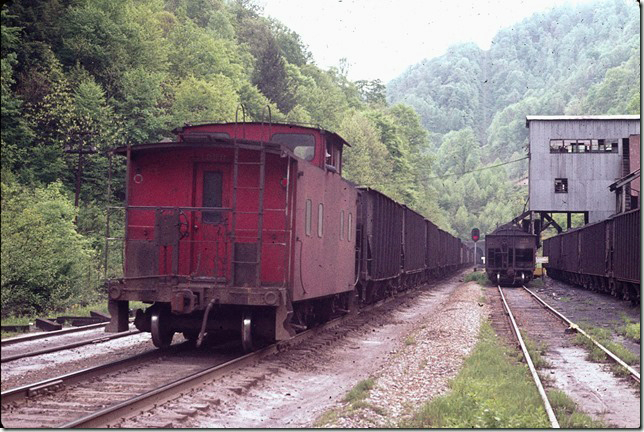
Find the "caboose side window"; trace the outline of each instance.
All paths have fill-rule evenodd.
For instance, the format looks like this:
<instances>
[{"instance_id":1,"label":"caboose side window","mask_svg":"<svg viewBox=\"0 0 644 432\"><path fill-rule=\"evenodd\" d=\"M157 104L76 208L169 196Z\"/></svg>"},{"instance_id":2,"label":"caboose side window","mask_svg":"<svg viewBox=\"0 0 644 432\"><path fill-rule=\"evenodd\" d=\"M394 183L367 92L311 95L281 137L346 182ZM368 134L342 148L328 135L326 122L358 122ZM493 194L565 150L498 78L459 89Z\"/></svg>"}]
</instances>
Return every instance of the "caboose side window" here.
<instances>
[{"instance_id":1,"label":"caboose side window","mask_svg":"<svg viewBox=\"0 0 644 432\"><path fill-rule=\"evenodd\" d=\"M352 240L352 214L353 213L349 212L348 217L348 230L347 237L349 242L353 241Z\"/></svg>"},{"instance_id":2,"label":"caboose side window","mask_svg":"<svg viewBox=\"0 0 644 432\"><path fill-rule=\"evenodd\" d=\"M202 207L222 207L222 173L218 171L205 171L203 174L203 198ZM202 217L203 223L215 224L220 223L222 219L222 215L220 211L204 211Z\"/></svg>"},{"instance_id":3,"label":"caboose side window","mask_svg":"<svg viewBox=\"0 0 644 432\"><path fill-rule=\"evenodd\" d=\"M305 233L307 236L311 236L311 232L312 212L312 203L311 199L307 199L306 201L305 210Z\"/></svg>"},{"instance_id":4,"label":"caboose side window","mask_svg":"<svg viewBox=\"0 0 644 432\"><path fill-rule=\"evenodd\" d=\"M315 137L311 134L285 133L277 133L272 135L271 142L279 143L291 149L295 155L310 162L314 158L315 152Z\"/></svg>"},{"instance_id":5,"label":"caboose side window","mask_svg":"<svg viewBox=\"0 0 644 432\"><path fill-rule=\"evenodd\" d=\"M319 238L322 238L323 234L323 223L324 215L323 217L324 211L324 206L321 202L318 207L318 214L317 233Z\"/></svg>"},{"instance_id":6,"label":"caboose side window","mask_svg":"<svg viewBox=\"0 0 644 432\"><path fill-rule=\"evenodd\" d=\"M344 217L345 213L344 210L341 210L340 215L340 240L343 240L344 238Z\"/></svg>"}]
</instances>

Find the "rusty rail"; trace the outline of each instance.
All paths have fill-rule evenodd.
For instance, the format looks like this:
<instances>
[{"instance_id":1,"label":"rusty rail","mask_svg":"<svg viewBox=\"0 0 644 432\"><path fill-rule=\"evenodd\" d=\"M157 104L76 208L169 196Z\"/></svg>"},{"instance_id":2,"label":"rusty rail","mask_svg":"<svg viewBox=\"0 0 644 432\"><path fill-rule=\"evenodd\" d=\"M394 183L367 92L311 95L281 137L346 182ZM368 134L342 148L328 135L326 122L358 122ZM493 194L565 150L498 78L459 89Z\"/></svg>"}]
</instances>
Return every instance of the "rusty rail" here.
<instances>
[{"instance_id":1,"label":"rusty rail","mask_svg":"<svg viewBox=\"0 0 644 432\"><path fill-rule=\"evenodd\" d=\"M4 357L0 357L0 363L4 363L20 359L22 358L35 356L78 347L85 345L94 344L108 341L114 339L134 335L142 332L138 330L128 330L128 331L116 333L111 335L107 335L85 340L57 346L46 348L25 353L17 354Z\"/></svg>"},{"instance_id":2,"label":"rusty rail","mask_svg":"<svg viewBox=\"0 0 644 432\"><path fill-rule=\"evenodd\" d=\"M513 315L507 302L500 286L497 286L499 292L501 296L505 309L508 314L516 336L518 340L534 381L542 400L552 428L561 428L557 420L551 405L548 399L540 379L537 373L532 360L527 349Z\"/></svg>"},{"instance_id":3,"label":"rusty rail","mask_svg":"<svg viewBox=\"0 0 644 432\"><path fill-rule=\"evenodd\" d=\"M590 340L613 360L626 369L630 374L633 379L640 383L640 374L631 367L588 334L576 324L549 305L525 286L521 287L525 290L550 311L569 325L570 328L582 334Z\"/></svg>"},{"instance_id":4,"label":"rusty rail","mask_svg":"<svg viewBox=\"0 0 644 432\"><path fill-rule=\"evenodd\" d=\"M41 332L4 339L0 342L0 346L3 346L29 341L51 337L66 334L78 332L104 327L108 323L100 323L83 326L69 328L47 332Z\"/></svg>"}]
</instances>

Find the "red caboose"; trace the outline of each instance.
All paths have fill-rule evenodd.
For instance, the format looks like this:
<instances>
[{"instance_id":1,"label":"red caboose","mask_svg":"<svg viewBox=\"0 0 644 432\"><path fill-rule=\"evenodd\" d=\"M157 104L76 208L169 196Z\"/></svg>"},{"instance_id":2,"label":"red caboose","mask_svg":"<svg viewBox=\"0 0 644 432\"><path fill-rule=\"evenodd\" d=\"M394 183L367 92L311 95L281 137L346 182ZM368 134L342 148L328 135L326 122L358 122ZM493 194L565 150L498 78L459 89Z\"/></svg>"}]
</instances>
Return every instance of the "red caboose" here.
<instances>
[{"instance_id":1,"label":"red caboose","mask_svg":"<svg viewBox=\"0 0 644 432\"><path fill-rule=\"evenodd\" d=\"M109 282L110 309L114 318L109 330L120 331L127 327L127 301L136 300L152 304L144 311L138 310L135 324L139 329L151 332L155 345L161 347L169 345L175 332L182 332L186 338L193 339L208 332L241 330L243 344L250 350L253 335L268 340L285 340L296 331L326 319L337 310L345 311L350 307L355 281L355 224L357 192L341 175L343 146L348 144L337 134L315 128L285 124L251 123L228 123L187 126L172 131L178 136L174 142L149 143L115 149L115 153L127 156L127 173L125 219L125 260L123 277Z\"/></svg>"}]
</instances>

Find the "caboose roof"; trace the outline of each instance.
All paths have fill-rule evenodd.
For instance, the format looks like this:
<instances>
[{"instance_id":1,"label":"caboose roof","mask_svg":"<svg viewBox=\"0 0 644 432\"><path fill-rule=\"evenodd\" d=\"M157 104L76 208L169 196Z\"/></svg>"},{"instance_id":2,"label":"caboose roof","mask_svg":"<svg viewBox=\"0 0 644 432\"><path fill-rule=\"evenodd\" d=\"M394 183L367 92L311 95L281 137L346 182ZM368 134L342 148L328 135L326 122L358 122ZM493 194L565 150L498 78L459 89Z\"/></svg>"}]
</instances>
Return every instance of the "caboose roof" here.
<instances>
[{"instance_id":1,"label":"caboose roof","mask_svg":"<svg viewBox=\"0 0 644 432\"><path fill-rule=\"evenodd\" d=\"M256 147L259 143L264 142L267 150L275 152L289 150L276 143L252 139L232 138L228 138L203 135L205 136L191 136L189 142L186 140L166 141L136 144L130 147L132 151L171 149L190 146L191 147L201 147L212 146L213 144L228 145L233 145L233 143L250 148ZM202 129L209 126L238 127L243 128L244 126L259 127L269 127L269 123L253 122L237 123L231 122L229 123L213 123L189 124L173 129L172 132L179 137L191 129ZM337 143L351 147L349 143L336 133L317 127L283 123L271 123L270 126L282 127L287 127L291 130L312 131L329 136ZM127 146L121 146L112 150L117 154L125 154L127 151Z\"/></svg>"},{"instance_id":2,"label":"caboose roof","mask_svg":"<svg viewBox=\"0 0 644 432\"><path fill-rule=\"evenodd\" d=\"M290 129L298 129L302 130L315 131L323 135L329 135L342 144L351 147L351 146L346 140L336 133L322 128L293 123L283 123L275 122L271 123L261 122L247 122L241 123L229 122L227 123L207 123L189 124L173 129L172 132L178 135L191 128L201 128L209 126L229 126L242 128L246 126L263 127L287 127Z\"/></svg>"}]
</instances>

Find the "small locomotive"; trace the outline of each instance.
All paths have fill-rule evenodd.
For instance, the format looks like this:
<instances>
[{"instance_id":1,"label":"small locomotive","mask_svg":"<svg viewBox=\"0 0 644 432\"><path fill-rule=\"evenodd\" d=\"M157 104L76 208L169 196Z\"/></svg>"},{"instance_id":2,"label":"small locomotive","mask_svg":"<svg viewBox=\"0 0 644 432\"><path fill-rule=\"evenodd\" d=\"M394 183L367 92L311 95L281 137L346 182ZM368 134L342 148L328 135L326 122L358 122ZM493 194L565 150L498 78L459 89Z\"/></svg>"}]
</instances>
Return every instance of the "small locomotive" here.
<instances>
[{"instance_id":1,"label":"small locomotive","mask_svg":"<svg viewBox=\"0 0 644 432\"><path fill-rule=\"evenodd\" d=\"M485 250L486 256L485 263L487 276L492 282L502 285L518 286L527 283L533 278L537 245L537 236L526 232L519 226L509 223L499 227L493 232L485 236Z\"/></svg>"},{"instance_id":2,"label":"small locomotive","mask_svg":"<svg viewBox=\"0 0 644 432\"><path fill-rule=\"evenodd\" d=\"M112 319L108 331L126 330L128 301L140 301L151 305L135 315L135 326L150 333L156 347L170 346L174 334L178 332L199 345L205 333L232 332L240 334L244 350L252 350L256 341L284 340L303 330L398 290L413 287L433 276L441 276L458 268L470 256L460 240L443 231L417 213L372 189L357 188L342 177L342 154L347 142L334 132L300 125L251 122L190 125L173 130L177 140L116 148L114 152L127 158L123 278L108 280L109 306Z\"/></svg>"}]
</instances>

